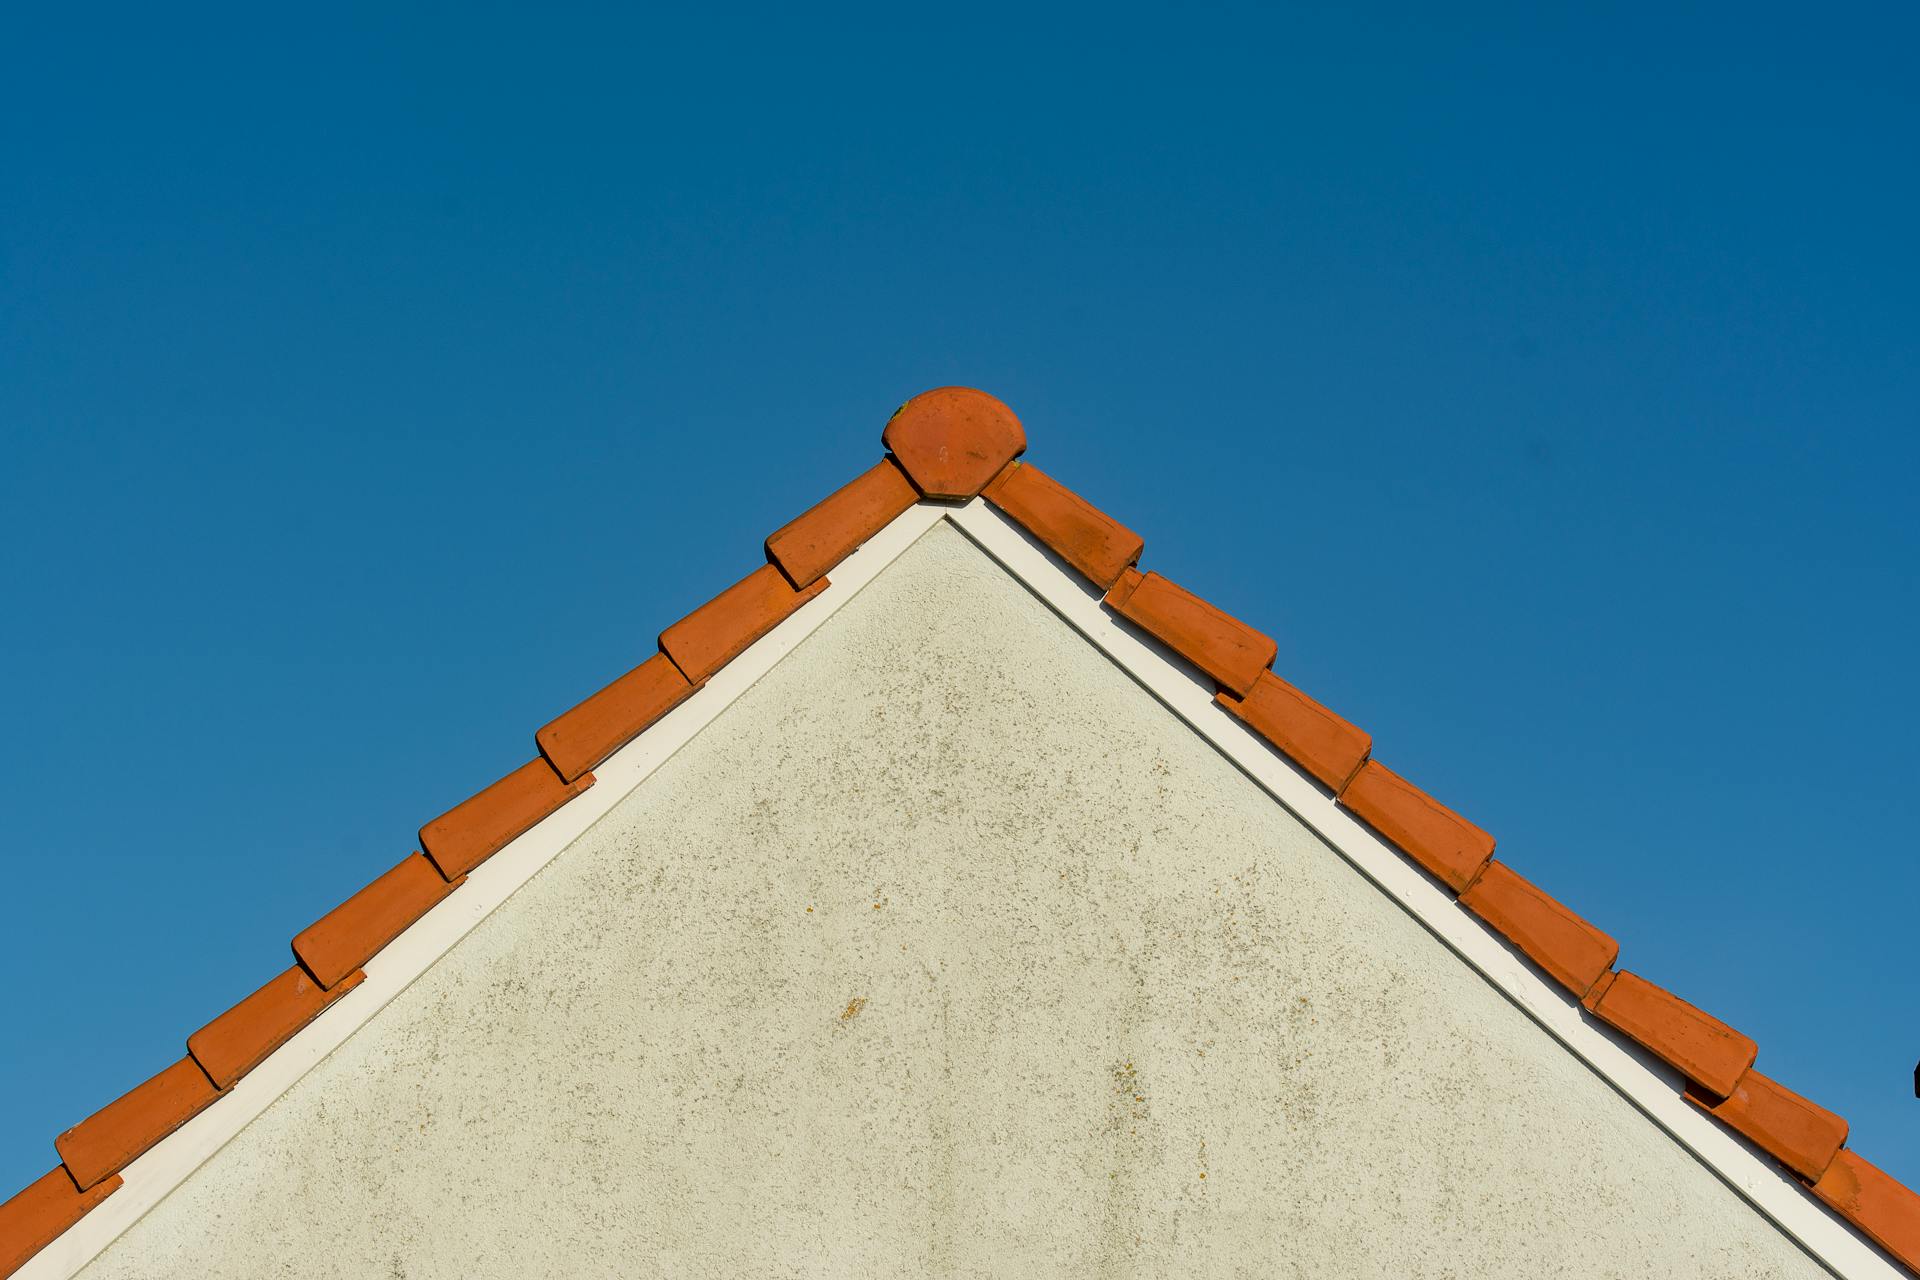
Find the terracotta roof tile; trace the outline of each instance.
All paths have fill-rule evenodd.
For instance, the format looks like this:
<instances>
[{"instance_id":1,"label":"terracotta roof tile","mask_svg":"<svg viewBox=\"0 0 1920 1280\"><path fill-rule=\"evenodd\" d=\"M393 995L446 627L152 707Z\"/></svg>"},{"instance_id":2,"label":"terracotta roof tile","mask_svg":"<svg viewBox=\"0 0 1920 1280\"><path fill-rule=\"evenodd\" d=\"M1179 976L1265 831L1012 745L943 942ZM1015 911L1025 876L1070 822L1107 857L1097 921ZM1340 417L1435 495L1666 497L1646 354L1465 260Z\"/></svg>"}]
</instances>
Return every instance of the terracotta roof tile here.
<instances>
[{"instance_id":1,"label":"terracotta roof tile","mask_svg":"<svg viewBox=\"0 0 1920 1280\"><path fill-rule=\"evenodd\" d=\"M1370 736L1272 673L1262 672L1244 699L1224 690L1216 694L1218 703L1338 795L1366 761L1371 749Z\"/></svg>"},{"instance_id":2,"label":"terracotta roof tile","mask_svg":"<svg viewBox=\"0 0 1920 1280\"><path fill-rule=\"evenodd\" d=\"M696 690L667 655L657 652L641 664L536 731L536 743L561 780L571 782L597 766Z\"/></svg>"},{"instance_id":3,"label":"terracotta roof tile","mask_svg":"<svg viewBox=\"0 0 1920 1280\"><path fill-rule=\"evenodd\" d=\"M828 584L822 574L912 503L909 485L931 499L965 499L988 488L988 500L1107 592L1106 603L1218 682L1217 702L1333 791L1340 802L1462 896L1462 903L1573 992L1596 1017L1674 1065L1688 1078L1688 1098L1805 1179L1820 1199L1916 1272L1920 1272L1920 1197L1843 1146L1846 1122L1752 1070L1754 1042L1653 984L1609 967L1618 948L1609 937L1491 858L1493 837L1374 761L1368 736L1269 672L1275 642L1159 576L1134 569L1140 538L1029 465L1008 466L1027 444L1019 420L997 399L967 388L939 388L901 406L882 434L893 454L768 538L769 563L666 630L656 655L538 731L542 757L422 829L423 853L414 853L294 938L298 967L286 971L189 1038L190 1055L59 1137L64 1164L0 1206L0 1277L18 1267L119 1186L118 1170L209 1103L364 976L359 968L463 882L463 873L592 783L591 770Z\"/></svg>"},{"instance_id":4,"label":"terracotta roof tile","mask_svg":"<svg viewBox=\"0 0 1920 1280\"><path fill-rule=\"evenodd\" d=\"M464 875L593 783L589 772L565 782L544 757L535 758L420 828L419 839L422 850L448 881Z\"/></svg>"},{"instance_id":5,"label":"terracotta roof tile","mask_svg":"<svg viewBox=\"0 0 1920 1280\"><path fill-rule=\"evenodd\" d=\"M967 499L973 497L1011 460L1026 449L1026 436L1019 420L1003 402L981 391L963 387L942 387L918 395L898 408L883 430L882 440L924 496L937 499Z\"/></svg>"},{"instance_id":6,"label":"terracotta roof tile","mask_svg":"<svg viewBox=\"0 0 1920 1280\"><path fill-rule=\"evenodd\" d=\"M114 1174L214 1101L220 1095L199 1064L187 1056L129 1091L57 1138L55 1145L75 1183L83 1192Z\"/></svg>"},{"instance_id":7,"label":"terracotta roof tile","mask_svg":"<svg viewBox=\"0 0 1920 1280\"><path fill-rule=\"evenodd\" d=\"M1754 1041L1666 990L1631 973L1620 970L1588 1007L1596 1016L1642 1045L1714 1096L1727 1097L1754 1061L1758 1051Z\"/></svg>"},{"instance_id":8,"label":"terracotta roof tile","mask_svg":"<svg viewBox=\"0 0 1920 1280\"><path fill-rule=\"evenodd\" d=\"M1848 1150L1841 1150L1812 1189L1817 1196L1911 1270L1920 1273L1920 1196L1869 1162Z\"/></svg>"},{"instance_id":9,"label":"terracotta roof tile","mask_svg":"<svg viewBox=\"0 0 1920 1280\"><path fill-rule=\"evenodd\" d=\"M766 541L766 554L797 590L811 585L918 500L918 493L899 466L889 457L883 460L771 535Z\"/></svg>"},{"instance_id":10,"label":"terracotta roof tile","mask_svg":"<svg viewBox=\"0 0 1920 1280\"><path fill-rule=\"evenodd\" d=\"M1684 1096L1692 1103L1728 1125L1809 1182L1821 1176L1845 1142L1848 1131L1847 1121L1750 1068L1724 1099L1718 1099L1691 1085Z\"/></svg>"},{"instance_id":11,"label":"terracotta roof tile","mask_svg":"<svg viewBox=\"0 0 1920 1280\"><path fill-rule=\"evenodd\" d=\"M0 1278L8 1277L123 1184L117 1175L103 1179L84 1192L79 1190L65 1167L60 1165L34 1182L0 1206Z\"/></svg>"},{"instance_id":12,"label":"terracotta roof tile","mask_svg":"<svg viewBox=\"0 0 1920 1280\"><path fill-rule=\"evenodd\" d=\"M292 946L297 959L322 987L330 989L345 980L462 882L449 883L422 854L415 852L295 937Z\"/></svg>"},{"instance_id":13,"label":"terracotta roof tile","mask_svg":"<svg viewBox=\"0 0 1920 1280\"><path fill-rule=\"evenodd\" d=\"M321 986L296 963L188 1038L188 1051L218 1089L227 1089L332 1003L359 984L365 974L358 970L329 989Z\"/></svg>"},{"instance_id":14,"label":"terracotta roof tile","mask_svg":"<svg viewBox=\"0 0 1920 1280\"><path fill-rule=\"evenodd\" d=\"M796 590L775 566L766 564L665 630L659 638L660 647L694 685L702 683L826 587L829 580L820 577L804 589Z\"/></svg>"},{"instance_id":15,"label":"terracotta roof tile","mask_svg":"<svg viewBox=\"0 0 1920 1280\"><path fill-rule=\"evenodd\" d=\"M1369 760L1354 776L1338 800L1457 893L1465 890L1491 857L1496 842L1489 834L1374 760Z\"/></svg>"},{"instance_id":16,"label":"terracotta roof tile","mask_svg":"<svg viewBox=\"0 0 1920 1280\"><path fill-rule=\"evenodd\" d=\"M986 487L981 495L1033 534L1081 574L1103 589L1110 588L1125 570L1137 562L1143 550L1143 539L1030 464L1015 462L1003 469Z\"/></svg>"},{"instance_id":17,"label":"terracotta roof tile","mask_svg":"<svg viewBox=\"0 0 1920 1280\"><path fill-rule=\"evenodd\" d=\"M1619 944L1499 861L1490 860L1459 900L1511 941L1546 972L1577 997L1585 994L1618 957Z\"/></svg>"},{"instance_id":18,"label":"terracotta roof tile","mask_svg":"<svg viewBox=\"0 0 1920 1280\"><path fill-rule=\"evenodd\" d=\"M1223 612L1156 573L1126 569L1107 595L1104 603L1120 615L1139 626L1235 695L1245 697L1276 656L1277 643L1270 637Z\"/></svg>"},{"instance_id":19,"label":"terracotta roof tile","mask_svg":"<svg viewBox=\"0 0 1920 1280\"><path fill-rule=\"evenodd\" d=\"M1614 971L1608 971L1600 976L1580 999L1580 1003L1591 1013L1595 1010L1599 1002L1619 975Z\"/></svg>"}]
</instances>

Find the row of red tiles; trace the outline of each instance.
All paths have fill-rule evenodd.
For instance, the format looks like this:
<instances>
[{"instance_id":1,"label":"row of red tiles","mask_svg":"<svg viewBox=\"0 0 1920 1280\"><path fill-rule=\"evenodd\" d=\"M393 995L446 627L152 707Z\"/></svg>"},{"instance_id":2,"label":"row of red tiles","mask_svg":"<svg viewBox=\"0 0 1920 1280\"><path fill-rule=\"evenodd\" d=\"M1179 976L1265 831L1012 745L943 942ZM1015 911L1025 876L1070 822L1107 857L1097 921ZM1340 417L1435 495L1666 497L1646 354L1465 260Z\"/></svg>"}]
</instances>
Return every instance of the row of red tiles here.
<instances>
[{"instance_id":1,"label":"row of red tiles","mask_svg":"<svg viewBox=\"0 0 1920 1280\"><path fill-rule=\"evenodd\" d=\"M540 730L541 756L421 829L422 849L295 939L296 966L189 1040L190 1056L61 1137L64 1164L0 1209L0 1242L45 1236L20 1256L21 1262L117 1186L116 1170L194 1114L359 979L359 967L460 883L467 872L593 782L589 770L660 717L826 585L824 574L921 497L962 500L981 493L1107 593L1106 604L1217 681L1219 703L1331 790L1337 800L1398 846L1598 1016L1680 1070L1690 1080L1689 1097L1813 1183L1815 1192L1912 1267L1920 1257L1920 1203L1908 1189L1842 1147L1846 1123L1753 1070L1754 1042L1650 982L1611 970L1618 944L1493 858L1493 838L1370 758L1370 737L1271 673L1276 642L1157 575L1133 569L1144 547L1141 538L1033 467L1013 461L1026 445L1018 420L996 399L963 389L944 388L910 401L889 423L882 440L894 453L767 539L768 564L662 634L661 652ZM0 1277L8 1273L8 1244L0 1244Z\"/></svg>"},{"instance_id":2,"label":"row of red tiles","mask_svg":"<svg viewBox=\"0 0 1920 1280\"><path fill-rule=\"evenodd\" d=\"M797 591L771 566L753 574L663 633L662 652L539 731L543 754L427 824L420 832L421 851L412 854L301 933L292 941L296 963L188 1039L188 1054L55 1139L63 1164L0 1207L0 1277L9 1273L119 1186L118 1171L193 1117L365 976L361 966L463 882L467 873L593 783L588 769L661 716L717 670L826 585L823 577Z\"/></svg>"},{"instance_id":3,"label":"row of red tiles","mask_svg":"<svg viewBox=\"0 0 1920 1280\"><path fill-rule=\"evenodd\" d=\"M1217 702L1328 789L1341 804L1400 849L1599 1018L1681 1072L1688 1082L1687 1098L1797 1173L1817 1195L1911 1268L1920 1270L1920 1197L1845 1147L1847 1122L1753 1069L1758 1047L1750 1038L1634 973L1613 971L1619 944L1494 857L1492 836L1371 758L1371 737L1270 672L1276 641L1160 576L1134 568L1143 547L1139 537L1030 466L1013 463L985 489L985 496L1107 593L1104 603L1217 682Z\"/></svg>"},{"instance_id":4,"label":"row of red tiles","mask_svg":"<svg viewBox=\"0 0 1920 1280\"><path fill-rule=\"evenodd\" d=\"M764 567L662 633L661 652L541 729L536 738L543 754L421 828L421 851L412 854L294 938L295 964L188 1039L189 1054L57 1138L62 1164L0 1207L0 1277L10 1273L121 1185L117 1172L203 1109L365 976L361 966L463 882L467 873L592 783L591 768L674 707L721 667L826 586L824 570L844 555L791 525L771 542L787 555L786 565ZM889 472L907 492L903 503L891 491L865 522L881 527L918 498L896 467L886 461L827 502L844 513L849 489L867 506ZM799 585L781 570L798 565Z\"/></svg>"},{"instance_id":5,"label":"row of red tiles","mask_svg":"<svg viewBox=\"0 0 1920 1280\"><path fill-rule=\"evenodd\" d=\"M295 964L188 1039L188 1055L114 1101L55 1140L62 1164L0 1206L0 1278L10 1274L122 1185L119 1171L206 1107L364 977L362 966L462 883L469 872L593 783L592 769L701 687L710 677L828 585L825 573L921 498L968 498L1000 466L966 443L948 447L955 434L992 437L1016 454L1025 444L1016 419L995 400L983 411L974 394L945 388L918 398L889 421L882 443L896 451L767 539L768 563L661 633L658 653L537 731L539 756L421 828L420 848L293 939Z\"/></svg>"}]
</instances>

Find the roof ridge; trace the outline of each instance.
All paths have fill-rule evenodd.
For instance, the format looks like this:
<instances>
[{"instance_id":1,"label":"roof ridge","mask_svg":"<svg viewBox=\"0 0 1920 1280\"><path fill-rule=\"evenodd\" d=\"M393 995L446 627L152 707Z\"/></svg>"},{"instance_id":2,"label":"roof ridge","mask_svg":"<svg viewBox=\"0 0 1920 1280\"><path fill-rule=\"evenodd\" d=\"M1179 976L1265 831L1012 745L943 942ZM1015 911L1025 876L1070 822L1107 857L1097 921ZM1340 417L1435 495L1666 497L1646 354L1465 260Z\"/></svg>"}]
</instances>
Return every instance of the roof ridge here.
<instances>
[{"instance_id":1,"label":"roof ridge","mask_svg":"<svg viewBox=\"0 0 1920 1280\"><path fill-rule=\"evenodd\" d=\"M1141 537L1019 457L1027 441L1018 417L999 399L966 387L941 387L907 400L885 424L882 460L766 538L766 563L661 633L657 652L537 731L539 755L422 827L417 850L294 938L294 964L187 1039L187 1055L59 1136L61 1164L0 1206L0 1278L10 1275L120 1187L120 1171L214 1101L365 978L364 964L464 883L469 872L594 784L593 768L638 736L828 585L827 572L916 503L986 500L1104 593L1102 606L1152 637L1214 682L1215 702L1439 884L1600 1021L1680 1073L1688 1100L1784 1167L1811 1195L1920 1276L1920 1195L1845 1147L1847 1122L1758 1072L1756 1042L1648 980L1615 967L1620 944L1498 860L1493 837L1373 758L1371 737L1270 671L1278 649L1273 639L1138 563L1145 547Z\"/></svg>"}]
</instances>

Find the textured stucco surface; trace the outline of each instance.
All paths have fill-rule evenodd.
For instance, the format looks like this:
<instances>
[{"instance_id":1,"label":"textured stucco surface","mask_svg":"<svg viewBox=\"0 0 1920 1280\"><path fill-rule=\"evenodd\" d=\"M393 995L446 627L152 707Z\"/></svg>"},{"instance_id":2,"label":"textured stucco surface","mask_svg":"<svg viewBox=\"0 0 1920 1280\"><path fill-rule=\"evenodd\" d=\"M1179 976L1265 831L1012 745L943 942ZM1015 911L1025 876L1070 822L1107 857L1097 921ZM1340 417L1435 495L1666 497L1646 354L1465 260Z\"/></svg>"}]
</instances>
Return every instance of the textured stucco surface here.
<instances>
[{"instance_id":1,"label":"textured stucco surface","mask_svg":"<svg viewBox=\"0 0 1920 1280\"><path fill-rule=\"evenodd\" d=\"M105 1253L85 1275L108 1278L679 1276L1795 1277L1826 1274L956 533L941 525Z\"/></svg>"}]
</instances>

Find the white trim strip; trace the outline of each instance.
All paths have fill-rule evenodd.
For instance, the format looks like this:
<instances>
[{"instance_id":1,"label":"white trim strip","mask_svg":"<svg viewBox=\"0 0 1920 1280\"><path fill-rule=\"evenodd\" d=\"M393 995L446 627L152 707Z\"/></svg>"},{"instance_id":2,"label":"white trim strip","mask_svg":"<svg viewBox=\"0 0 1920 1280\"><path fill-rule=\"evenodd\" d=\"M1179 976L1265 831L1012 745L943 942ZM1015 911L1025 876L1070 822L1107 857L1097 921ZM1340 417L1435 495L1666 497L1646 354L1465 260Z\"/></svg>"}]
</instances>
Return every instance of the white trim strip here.
<instances>
[{"instance_id":1,"label":"white trim strip","mask_svg":"<svg viewBox=\"0 0 1920 1280\"><path fill-rule=\"evenodd\" d=\"M1683 1101L1678 1075L1636 1047L1587 1020L1578 1006L1292 765L1214 703L1211 685L1177 657L1100 607L1100 596L1016 525L976 498L960 508L924 502L906 511L829 574L830 586L712 677L708 684L595 769L596 784L477 867L464 884L365 965L367 978L235 1085L231 1092L121 1171L126 1184L18 1271L16 1280L69 1280L619 802L942 518L957 528L1451 949L1803 1248L1846 1280L1905 1280L1906 1273L1810 1197L1796 1181Z\"/></svg>"},{"instance_id":2,"label":"white trim strip","mask_svg":"<svg viewBox=\"0 0 1920 1280\"><path fill-rule=\"evenodd\" d=\"M1503 994L1813 1256L1847 1280L1908 1280L1907 1273L1817 1201L1788 1172L1754 1152L1682 1098L1679 1073L1585 1017L1579 1002L1545 978L1398 852L1335 803L1330 794L1214 702L1213 685L1179 658L1102 607L1098 595L1017 525L978 500L950 515L951 522L1188 725L1240 767L1254 781Z\"/></svg>"},{"instance_id":3,"label":"white trim strip","mask_svg":"<svg viewBox=\"0 0 1920 1280\"><path fill-rule=\"evenodd\" d=\"M909 509L829 573L829 586L709 679L707 684L595 769L595 784L478 866L459 890L449 895L365 965L366 979L239 1081L230 1092L122 1170L124 1185L15 1273L15 1280L69 1280L423 973L571 843L589 829L944 516L949 509L923 503Z\"/></svg>"}]
</instances>

